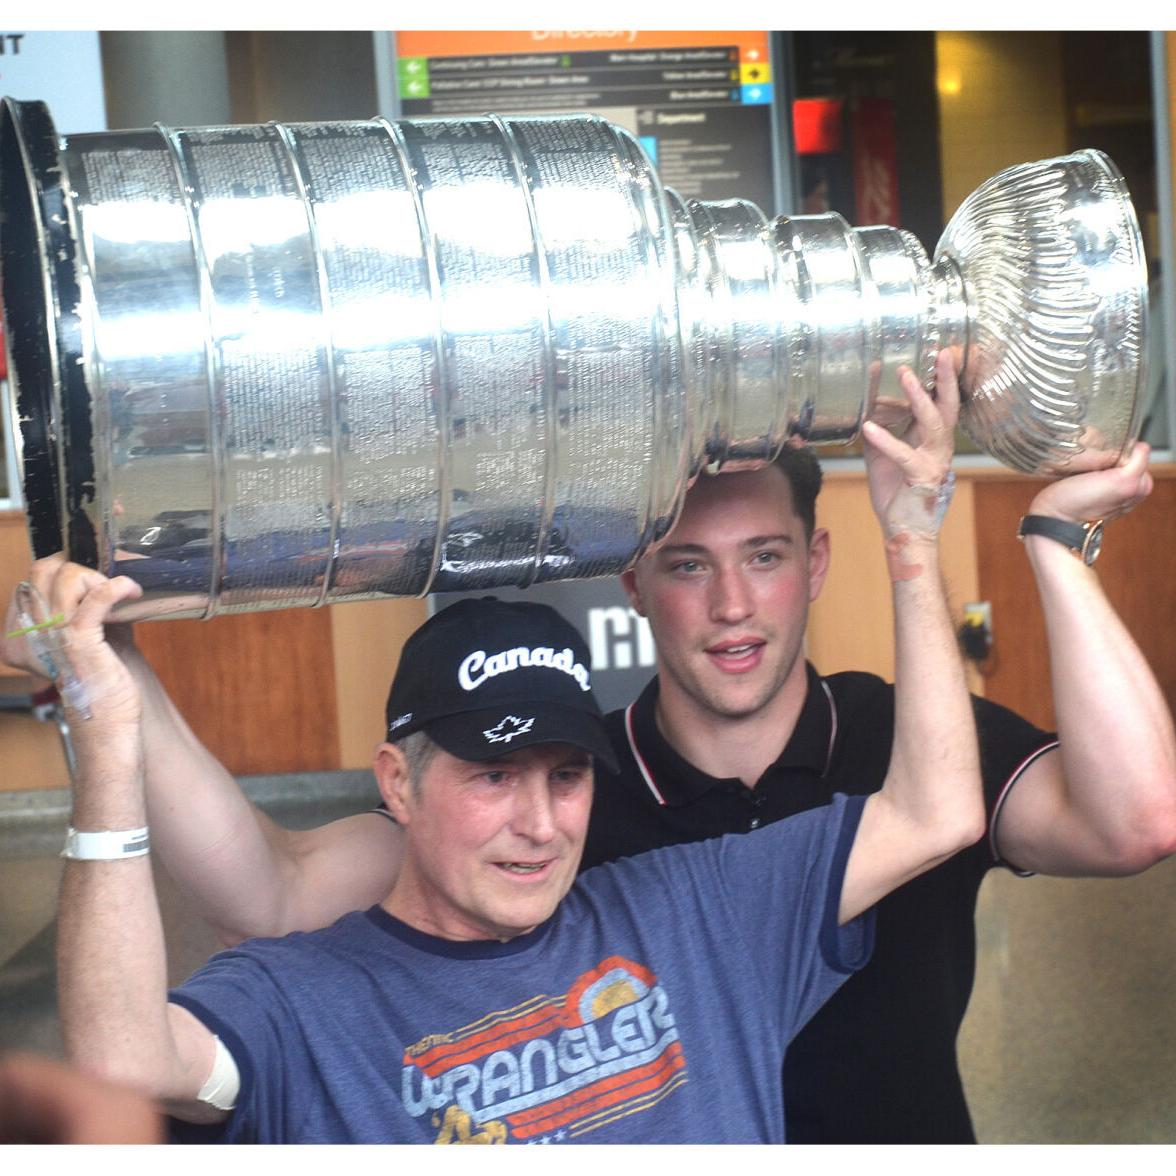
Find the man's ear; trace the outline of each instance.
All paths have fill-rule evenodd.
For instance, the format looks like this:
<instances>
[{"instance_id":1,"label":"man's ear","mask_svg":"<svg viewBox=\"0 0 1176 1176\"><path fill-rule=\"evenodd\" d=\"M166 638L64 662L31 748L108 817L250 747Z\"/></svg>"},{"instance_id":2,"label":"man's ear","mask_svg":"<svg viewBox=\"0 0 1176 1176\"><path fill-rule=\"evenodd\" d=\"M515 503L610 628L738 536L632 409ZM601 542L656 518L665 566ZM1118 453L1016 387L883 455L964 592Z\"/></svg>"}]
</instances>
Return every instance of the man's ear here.
<instances>
[{"instance_id":1,"label":"man's ear","mask_svg":"<svg viewBox=\"0 0 1176 1176\"><path fill-rule=\"evenodd\" d=\"M373 768L382 799L385 806L399 825L407 826L411 819L412 784L407 760L401 748L396 743L384 742L377 747Z\"/></svg>"},{"instance_id":2,"label":"man's ear","mask_svg":"<svg viewBox=\"0 0 1176 1176\"><path fill-rule=\"evenodd\" d=\"M630 602L631 607L642 617L646 615L641 602L641 598L637 582L636 569L630 569L620 574L620 583Z\"/></svg>"},{"instance_id":3,"label":"man's ear","mask_svg":"<svg viewBox=\"0 0 1176 1176\"><path fill-rule=\"evenodd\" d=\"M822 589L831 563L831 539L827 529L816 528L809 543L809 601L814 603Z\"/></svg>"}]
</instances>

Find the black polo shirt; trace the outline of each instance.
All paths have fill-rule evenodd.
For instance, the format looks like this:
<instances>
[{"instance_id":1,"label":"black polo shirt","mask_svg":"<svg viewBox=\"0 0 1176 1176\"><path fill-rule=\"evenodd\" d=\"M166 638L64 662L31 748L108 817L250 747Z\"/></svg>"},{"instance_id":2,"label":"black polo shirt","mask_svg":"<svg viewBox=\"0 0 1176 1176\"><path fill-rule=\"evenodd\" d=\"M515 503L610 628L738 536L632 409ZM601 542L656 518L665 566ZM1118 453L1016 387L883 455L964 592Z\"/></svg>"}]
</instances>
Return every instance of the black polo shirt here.
<instances>
[{"instance_id":1,"label":"black polo shirt","mask_svg":"<svg viewBox=\"0 0 1176 1176\"><path fill-rule=\"evenodd\" d=\"M975 1141L956 1062L956 1039L972 988L975 963L974 910L980 882L995 860L988 837L883 899L877 906L876 946L871 962L846 983L790 1045L784 1069L787 1139L794 1143L838 1142L953 1143ZM711 778L681 757L663 738L655 723L656 678L630 707L605 719L620 762L617 775L599 767L583 867L667 845L748 830L828 802L833 793L868 794L880 789L888 766L893 732L894 688L873 675L850 672L822 678L809 665L807 696L792 737L752 790L736 779ZM1004 708L974 698L990 829L1008 790L1028 764L1057 742Z\"/></svg>"}]
</instances>

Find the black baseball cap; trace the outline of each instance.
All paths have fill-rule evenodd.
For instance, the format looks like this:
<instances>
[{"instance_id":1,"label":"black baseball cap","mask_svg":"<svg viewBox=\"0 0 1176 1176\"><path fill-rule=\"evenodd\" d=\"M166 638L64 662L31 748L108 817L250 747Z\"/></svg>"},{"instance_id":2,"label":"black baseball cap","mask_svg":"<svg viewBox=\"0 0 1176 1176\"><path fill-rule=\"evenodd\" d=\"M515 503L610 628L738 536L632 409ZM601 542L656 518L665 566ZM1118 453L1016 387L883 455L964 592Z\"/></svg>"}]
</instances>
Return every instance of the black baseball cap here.
<instances>
[{"instance_id":1,"label":"black baseball cap","mask_svg":"<svg viewBox=\"0 0 1176 1176\"><path fill-rule=\"evenodd\" d=\"M486 598L461 600L434 615L415 631L404 644L386 706L388 740L397 740L422 729L444 750L458 758L478 762L496 759L520 748L545 743L568 743L586 750L615 771L617 762L589 681L590 653L578 631L551 606Z\"/></svg>"}]
</instances>

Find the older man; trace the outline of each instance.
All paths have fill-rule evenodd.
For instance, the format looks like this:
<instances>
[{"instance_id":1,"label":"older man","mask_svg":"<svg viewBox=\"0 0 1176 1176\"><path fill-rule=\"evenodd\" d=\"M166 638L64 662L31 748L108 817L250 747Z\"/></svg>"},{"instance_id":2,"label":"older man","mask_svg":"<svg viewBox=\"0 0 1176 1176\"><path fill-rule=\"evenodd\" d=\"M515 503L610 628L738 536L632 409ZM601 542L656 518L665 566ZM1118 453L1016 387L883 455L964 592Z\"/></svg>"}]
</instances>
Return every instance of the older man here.
<instances>
[{"instance_id":1,"label":"older man","mask_svg":"<svg viewBox=\"0 0 1176 1176\"><path fill-rule=\"evenodd\" d=\"M80 726L74 824L60 908L61 1014L68 1049L79 1062L166 1101L177 1120L202 1126L180 1136L241 1142L778 1142L784 1138L778 1066L795 1031L869 954L872 920L861 916L885 893L974 840L982 829L976 744L931 544L914 543L919 555L898 587L900 707L894 756L885 787L870 798L839 796L827 807L751 836L662 850L577 875L592 798L594 757L613 762L603 720L587 687L587 651L577 632L545 605L464 601L430 619L406 644L388 702L389 739L378 750L375 769L384 802L406 833L398 880L383 902L321 931L247 943L216 958L168 998L164 985L164 950L148 861L136 832L145 815L134 682L101 641L101 622L112 603L134 590L126 580L96 583L84 593L71 621L70 668L86 685L90 718Z\"/></svg>"},{"instance_id":2,"label":"older man","mask_svg":"<svg viewBox=\"0 0 1176 1176\"><path fill-rule=\"evenodd\" d=\"M104 640L103 620L137 585L84 572L58 580L56 605L70 618L64 648L70 674L83 687L88 717L77 724L78 777L60 914L61 1011L67 1046L78 1061L166 1100L177 1118L221 1139L270 1141L769 1142L784 1138L779 1069L788 1041L869 952L873 903L979 837L983 822L975 733L938 568L936 495L950 459L950 431L926 398L917 404L925 440L914 450L889 437L874 440L893 455L895 476L874 482L891 558L896 617L897 697L893 754L881 789L869 797L847 797L754 835L670 848L577 874L593 795L592 756L612 765L613 753L587 683L587 651L575 630L544 606L470 600L434 616L407 642L388 701L388 736L374 764L382 798L404 832L399 875L381 902L322 931L248 943L215 959L168 999L164 979L164 947L146 851L141 698L136 679Z\"/></svg>"}]
</instances>

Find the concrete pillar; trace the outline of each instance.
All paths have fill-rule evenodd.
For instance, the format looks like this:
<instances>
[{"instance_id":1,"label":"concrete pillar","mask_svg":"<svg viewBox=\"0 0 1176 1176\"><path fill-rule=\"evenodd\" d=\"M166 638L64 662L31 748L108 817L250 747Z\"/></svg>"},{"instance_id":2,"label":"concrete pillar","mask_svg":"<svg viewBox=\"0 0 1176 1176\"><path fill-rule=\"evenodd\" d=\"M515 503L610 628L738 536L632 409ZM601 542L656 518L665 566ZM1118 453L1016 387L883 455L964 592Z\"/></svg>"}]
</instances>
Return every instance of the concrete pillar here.
<instances>
[{"instance_id":1,"label":"concrete pillar","mask_svg":"<svg viewBox=\"0 0 1176 1176\"><path fill-rule=\"evenodd\" d=\"M101 33L101 44L109 126L112 130L149 126L156 122L182 127L222 124L232 122L224 34L217 31L123 31Z\"/></svg>"}]
</instances>

